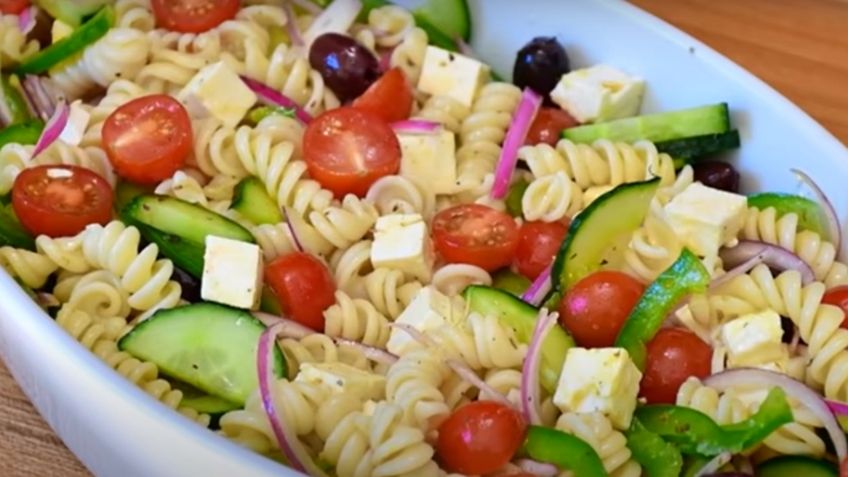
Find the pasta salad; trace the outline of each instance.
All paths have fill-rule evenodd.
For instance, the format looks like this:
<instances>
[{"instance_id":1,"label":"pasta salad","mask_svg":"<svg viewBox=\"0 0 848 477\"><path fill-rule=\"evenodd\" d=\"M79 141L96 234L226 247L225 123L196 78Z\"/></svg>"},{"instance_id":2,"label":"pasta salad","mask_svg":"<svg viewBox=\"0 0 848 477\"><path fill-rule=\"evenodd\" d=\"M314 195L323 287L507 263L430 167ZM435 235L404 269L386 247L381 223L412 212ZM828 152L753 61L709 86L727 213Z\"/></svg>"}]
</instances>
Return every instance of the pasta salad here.
<instances>
[{"instance_id":1,"label":"pasta salad","mask_svg":"<svg viewBox=\"0 0 848 477\"><path fill-rule=\"evenodd\" d=\"M411 10L383 0L0 0L0 266L84 347L157 400L221 436L311 476L765 476L835 476L848 470L848 266L840 261L841 227L833 207L810 176L793 169L813 198L776 192L740 194L740 173L720 155L741 145L725 103L643 115L644 79L610 65L573 66L559 37L537 36L516 52L510 83L469 48L473 17L464 0L427 0Z\"/></svg>"}]
</instances>

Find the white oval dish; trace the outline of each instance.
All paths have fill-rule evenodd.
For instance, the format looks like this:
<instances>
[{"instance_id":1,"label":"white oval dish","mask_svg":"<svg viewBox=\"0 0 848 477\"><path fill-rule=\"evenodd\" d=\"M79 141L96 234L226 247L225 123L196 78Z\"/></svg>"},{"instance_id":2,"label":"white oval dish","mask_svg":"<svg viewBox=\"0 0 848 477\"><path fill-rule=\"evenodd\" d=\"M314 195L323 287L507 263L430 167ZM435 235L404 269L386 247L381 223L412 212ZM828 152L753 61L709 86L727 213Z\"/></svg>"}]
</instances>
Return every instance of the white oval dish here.
<instances>
[{"instance_id":1,"label":"white oval dish","mask_svg":"<svg viewBox=\"0 0 848 477\"><path fill-rule=\"evenodd\" d=\"M735 158L746 190L798 191L798 184L788 168L799 167L815 179L829 196L844 221L848 212L848 189L842 185L848 178L848 150L802 111L759 80L693 38L626 3L616 0L534 0L530 3L511 0L472 0L476 52L502 74L510 73L515 52L534 35L556 35L567 47L574 67L603 62L646 79L648 88L644 111L658 111L724 101L730 104L735 125L742 132L743 146ZM162 406L98 360L55 325L5 273L0 273L0 354L28 396L65 443L95 475L131 477L239 476L246 477L297 475L278 464L232 444Z\"/></svg>"}]
</instances>

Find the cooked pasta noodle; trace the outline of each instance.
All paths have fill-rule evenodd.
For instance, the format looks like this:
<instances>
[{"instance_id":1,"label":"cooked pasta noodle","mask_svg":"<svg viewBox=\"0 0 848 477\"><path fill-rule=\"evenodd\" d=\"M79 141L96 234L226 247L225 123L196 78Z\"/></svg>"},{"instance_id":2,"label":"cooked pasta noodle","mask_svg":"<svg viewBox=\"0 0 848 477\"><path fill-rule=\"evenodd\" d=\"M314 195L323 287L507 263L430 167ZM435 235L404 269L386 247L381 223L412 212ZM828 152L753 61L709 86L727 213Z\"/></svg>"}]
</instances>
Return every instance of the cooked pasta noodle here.
<instances>
[{"instance_id":1,"label":"cooked pasta noodle","mask_svg":"<svg viewBox=\"0 0 848 477\"><path fill-rule=\"evenodd\" d=\"M12 276L18 278L25 286L35 289L39 288L44 285L48 278L57 268L56 264L47 257L41 254L22 249L18 249L8 246L4 246L0 248L0 265L4 269Z\"/></svg>"},{"instance_id":2,"label":"cooked pasta noodle","mask_svg":"<svg viewBox=\"0 0 848 477\"><path fill-rule=\"evenodd\" d=\"M417 350L405 354L394 364L389 367L386 376L386 400L397 405L404 411L404 418L406 422L426 431L433 430L447 417L451 410L446 403L440 388L451 371L442 359L428 350Z\"/></svg>"},{"instance_id":3,"label":"cooked pasta noodle","mask_svg":"<svg viewBox=\"0 0 848 477\"><path fill-rule=\"evenodd\" d=\"M391 175L381 178L372 184L367 193L366 200L373 203L380 215L386 215L394 213L412 214L416 213L427 219L433 214L435 207L435 196L417 185L411 180L401 175Z\"/></svg>"},{"instance_id":4,"label":"cooked pasta noodle","mask_svg":"<svg viewBox=\"0 0 848 477\"><path fill-rule=\"evenodd\" d=\"M637 477L642 474L640 465L632 458L631 453L627 446L627 440L622 433L614 429L610 421L601 413L565 413L558 418L556 428L565 432L575 435L590 444L598 454L602 461L605 469L611 477Z\"/></svg>"},{"instance_id":5,"label":"cooked pasta noodle","mask_svg":"<svg viewBox=\"0 0 848 477\"><path fill-rule=\"evenodd\" d=\"M121 286L119 279L112 272L104 270L96 270L83 275L79 275L64 273L60 274L53 291L54 296L61 302L97 318L106 318L117 317L125 319L130 315L129 295Z\"/></svg>"},{"instance_id":6,"label":"cooked pasta noodle","mask_svg":"<svg viewBox=\"0 0 848 477\"><path fill-rule=\"evenodd\" d=\"M303 363L343 363L364 370L371 370L371 364L359 350L343 345L338 345L327 335L316 333L297 339L288 338L280 341L280 345L286 358L288 366L289 378L294 379Z\"/></svg>"},{"instance_id":7,"label":"cooked pasta noodle","mask_svg":"<svg viewBox=\"0 0 848 477\"><path fill-rule=\"evenodd\" d=\"M116 182L116 177L111 164L104 151L96 147L89 147L85 148L69 145L59 139L49 147L43 151L29 162L30 166L45 165L71 165L83 167L96 172L114 186Z\"/></svg>"},{"instance_id":8,"label":"cooked pasta noodle","mask_svg":"<svg viewBox=\"0 0 848 477\"><path fill-rule=\"evenodd\" d=\"M19 26L19 20L17 15L0 15L0 62L4 67L18 64L24 59L34 54L39 51L39 44L37 40L33 39L28 40L27 35L22 32Z\"/></svg>"},{"instance_id":9,"label":"cooked pasta noodle","mask_svg":"<svg viewBox=\"0 0 848 477\"><path fill-rule=\"evenodd\" d=\"M529 221L557 222L568 216L574 216L582 207L583 198L579 187L570 180L564 172L560 171L556 173L535 179L530 183L522 197L521 203L524 218Z\"/></svg>"},{"instance_id":10,"label":"cooked pasta noodle","mask_svg":"<svg viewBox=\"0 0 848 477\"><path fill-rule=\"evenodd\" d=\"M0 194L7 194L11 189L17 176L28 164L31 158L34 147L29 145L23 145L16 143L10 143L3 145L0 149Z\"/></svg>"},{"instance_id":11,"label":"cooked pasta noodle","mask_svg":"<svg viewBox=\"0 0 848 477\"><path fill-rule=\"evenodd\" d=\"M364 344L384 348L390 335L389 320L378 311L373 304L366 300L357 298L352 298L343 292L337 291L335 295L336 303L324 311L325 321L325 332L328 336L348 339L360 342Z\"/></svg>"},{"instance_id":12,"label":"cooked pasta noodle","mask_svg":"<svg viewBox=\"0 0 848 477\"><path fill-rule=\"evenodd\" d=\"M454 133L460 133L463 121L468 117L471 112L469 108L452 97L441 95L436 95L427 99L416 116L421 119L437 122L442 124L445 128Z\"/></svg>"},{"instance_id":13,"label":"cooked pasta noodle","mask_svg":"<svg viewBox=\"0 0 848 477\"><path fill-rule=\"evenodd\" d=\"M407 281L403 272L394 269L378 268L365 276L364 281L366 293L369 300L380 313L392 319L397 318L412 300L417 292L421 289L422 284L415 280Z\"/></svg>"},{"instance_id":14,"label":"cooked pasta noodle","mask_svg":"<svg viewBox=\"0 0 848 477\"><path fill-rule=\"evenodd\" d=\"M438 269L433 275L431 283L438 290L448 295L456 295L460 293L468 286L473 284L488 285L492 285L492 278L486 270L471 264L448 264Z\"/></svg>"},{"instance_id":15,"label":"cooked pasta noodle","mask_svg":"<svg viewBox=\"0 0 848 477\"><path fill-rule=\"evenodd\" d=\"M672 264L677 258L683 248L683 243L669 223L659 201L652 201L646 218L641 227L633 232L628 246L624 254L625 270L646 282L651 282Z\"/></svg>"},{"instance_id":16,"label":"cooked pasta noodle","mask_svg":"<svg viewBox=\"0 0 848 477\"><path fill-rule=\"evenodd\" d=\"M413 84L417 84L420 77L428 44L428 37L426 31L416 27L408 31L401 42L395 47L391 54L390 61L390 66L400 68L405 74L406 78Z\"/></svg>"}]
</instances>

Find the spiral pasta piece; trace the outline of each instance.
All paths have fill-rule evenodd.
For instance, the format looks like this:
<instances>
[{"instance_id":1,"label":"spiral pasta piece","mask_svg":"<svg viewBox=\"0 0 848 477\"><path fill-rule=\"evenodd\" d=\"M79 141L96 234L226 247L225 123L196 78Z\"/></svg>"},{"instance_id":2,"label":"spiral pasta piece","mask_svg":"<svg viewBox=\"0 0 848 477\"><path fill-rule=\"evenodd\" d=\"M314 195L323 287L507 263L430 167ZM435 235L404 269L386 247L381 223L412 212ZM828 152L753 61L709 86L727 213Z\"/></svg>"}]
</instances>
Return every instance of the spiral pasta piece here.
<instances>
[{"instance_id":1,"label":"spiral pasta piece","mask_svg":"<svg viewBox=\"0 0 848 477\"><path fill-rule=\"evenodd\" d=\"M97 270L81 275L77 275L65 273L60 274L52 293L59 301L97 318L105 318L118 317L125 319L130 315L129 295L121 286L119 279L111 271L101 270Z\"/></svg>"},{"instance_id":2,"label":"spiral pasta piece","mask_svg":"<svg viewBox=\"0 0 848 477\"><path fill-rule=\"evenodd\" d=\"M449 414L451 410L445 402L445 398L440 389L450 373L450 369L439 356L426 349L422 349L406 353L394 364L389 367L386 377L386 398L388 402L396 404L404 411L405 422L427 431L435 429Z\"/></svg>"},{"instance_id":3,"label":"spiral pasta piece","mask_svg":"<svg viewBox=\"0 0 848 477\"><path fill-rule=\"evenodd\" d=\"M371 229L376 222L379 214L375 207L368 202L360 199L351 193L343 198L339 206L329 206L320 211L313 210L308 217L310 223L321 236L337 248L345 248L363 238Z\"/></svg>"},{"instance_id":4,"label":"spiral pasta piece","mask_svg":"<svg viewBox=\"0 0 848 477\"><path fill-rule=\"evenodd\" d=\"M416 115L417 118L440 123L448 130L454 133L458 133L461 131L462 123L471 113L470 108L451 97L442 95L436 95L427 99L420 110Z\"/></svg>"},{"instance_id":5,"label":"spiral pasta piece","mask_svg":"<svg viewBox=\"0 0 848 477\"><path fill-rule=\"evenodd\" d=\"M145 32L151 32L155 27L155 19L148 0L117 0L114 6L117 26L125 28L130 28Z\"/></svg>"},{"instance_id":6,"label":"spiral pasta piece","mask_svg":"<svg viewBox=\"0 0 848 477\"><path fill-rule=\"evenodd\" d=\"M637 477L641 475L641 466L632 458L632 454L627 445L627 440L623 434L614 429L610 421L601 413L565 413L558 418L556 425L557 429L574 435L591 445L601 459L605 469L611 477Z\"/></svg>"},{"instance_id":7,"label":"spiral pasta piece","mask_svg":"<svg viewBox=\"0 0 848 477\"><path fill-rule=\"evenodd\" d=\"M56 264L43 254L29 251L8 246L0 247L0 266L13 277L19 279L24 285L33 289L38 289L46 283L47 279L57 268Z\"/></svg>"},{"instance_id":8,"label":"spiral pasta piece","mask_svg":"<svg viewBox=\"0 0 848 477\"><path fill-rule=\"evenodd\" d=\"M743 299L727 295L711 294L706 295L696 294L691 297L688 303L675 313L677 320L700 337L705 342L715 344L716 339L715 335L721 325L730 320L748 314L761 310L757 306Z\"/></svg>"},{"instance_id":9,"label":"spiral pasta piece","mask_svg":"<svg viewBox=\"0 0 848 477\"><path fill-rule=\"evenodd\" d=\"M565 216L574 216L582 207L583 198L579 187L570 180L564 172L560 171L554 174L535 179L530 183L522 197L521 203L524 218L529 221L535 221L554 222L562 220Z\"/></svg>"},{"instance_id":10,"label":"spiral pasta piece","mask_svg":"<svg viewBox=\"0 0 848 477\"><path fill-rule=\"evenodd\" d=\"M521 398L521 389L522 375L520 370L514 369L491 369L484 374L484 382L501 395L505 397L517 407L515 408L520 408L522 403ZM559 409L553 404L552 397L554 396L544 393L541 397L540 414L541 422L547 426L554 426L557 417L560 413ZM478 398L481 400L496 400L496 397L486 392L481 392Z\"/></svg>"},{"instance_id":11,"label":"spiral pasta piece","mask_svg":"<svg viewBox=\"0 0 848 477\"><path fill-rule=\"evenodd\" d=\"M415 27L408 31L401 42L395 47L391 54L390 61L390 66L400 68L404 73L407 79L413 84L417 84L420 77L429 40L427 33L422 29Z\"/></svg>"},{"instance_id":12,"label":"spiral pasta piece","mask_svg":"<svg viewBox=\"0 0 848 477\"><path fill-rule=\"evenodd\" d=\"M366 195L366 200L375 206L380 215L386 215L395 213L410 214L418 213L426 219L433 215L435 207L435 195L423 190L412 181L405 177L398 175L393 175L380 178L371 185Z\"/></svg>"},{"instance_id":13,"label":"spiral pasta piece","mask_svg":"<svg viewBox=\"0 0 848 477\"><path fill-rule=\"evenodd\" d=\"M349 295L358 298L363 298L367 296L365 288L364 277L372 268L370 257L372 246L372 240L362 240L345 249L339 249L334 252L330 258L329 263L331 270L333 270L335 281L337 288L343 291Z\"/></svg>"},{"instance_id":14,"label":"spiral pasta piece","mask_svg":"<svg viewBox=\"0 0 848 477\"><path fill-rule=\"evenodd\" d=\"M89 147L83 148L70 145L61 140L57 140L50 146L29 162L29 166L48 165L72 165L86 168L95 172L105 179L113 188L116 183L117 179L111 164L108 158L103 150L97 147Z\"/></svg>"},{"instance_id":15,"label":"spiral pasta piece","mask_svg":"<svg viewBox=\"0 0 848 477\"><path fill-rule=\"evenodd\" d=\"M470 367L475 370L511 368L520 368L527 350L527 346L518 342L512 329L505 326L495 316L485 316L473 312L468 315L466 322L468 329L455 325L448 324L429 332L429 336L438 344L438 350L448 357L461 359Z\"/></svg>"},{"instance_id":16,"label":"spiral pasta piece","mask_svg":"<svg viewBox=\"0 0 848 477\"><path fill-rule=\"evenodd\" d=\"M10 191L18 174L26 167L31 158L34 147L29 145L23 145L16 143L10 143L3 145L0 149L0 194L4 195Z\"/></svg>"},{"instance_id":17,"label":"spiral pasta piece","mask_svg":"<svg viewBox=\"0 0 848 477\"><path fill-rule=\"evenodd\" d=\"M490 275L486 270L471 264L449 264L441 267L434 273L432 278L431 283L437 290L444 294L451 296L459 294L469 285L483 285L488 286L492 284L492 279Z\"/></svg>"},{"instance_id":18,"label":"spiral pasta piece","mask_svg":"<svg viewBox=\"0 0 848 477\"><path fill-rule=\"evenodd\" d=\"M324 311L325 323L325 332L328 336L345 338L371 346L384 348L390 335L389 320L377 311L373 304L366 300L357 298L352 298L342 291L335 291L336 304Z\"/></svg>"},{"instance_id":19,"label":"spiral pasta piece","mask_svg":"<svg viewBox=\"0 0 848 477\"><path fill-rule=\"evenodd\" d=\"M39 48L39 43L36 39L27 40L27 35L22 32L19 26L19 17L16 15L0 15L0 63L4 66L10 66L18 64L24 59L38 52Z\"/></svg>"},{"instance_id":20,"label":"spiral pasta piece","mask_svg":"<svg viewBox=\"0 0 848 477\"><path fill-rule=\"evenodd\" d=\"M659 201L655 200L651 202L648 214L643 223L632 235L627 248L624 253L625 270L648 283L653 281L677 259L683 247L682 242L667 220Z\"/></svg>"},{"instance_id":21,"label":"spiral pasta piece","mask_svg":"<svg viewBox=\"0 0 848 477\"><path fill-rule=\"evenodd\" d=\"M343 345L338 345L327 335L316 333L297 339L287 338L279 342L288 365L289 378L293 379L299 371L301 365L305 363L343 363L354 367L358 369L371 370L372 366L370 362L358 349Z\"/></svg>"},{"instance_id":22,"label":"spiral pasta piece","mask_svg":"<svg viewBox=\"0 0 848 477\"><path fill-rule=\"evenodd\" d=\"M422 284L415 280L406 281L403 271L385 268L378 268L365 276L364 282L367 298L379 312L393 320L399 316L421 288Z\"/></svg>"}]
</instances>

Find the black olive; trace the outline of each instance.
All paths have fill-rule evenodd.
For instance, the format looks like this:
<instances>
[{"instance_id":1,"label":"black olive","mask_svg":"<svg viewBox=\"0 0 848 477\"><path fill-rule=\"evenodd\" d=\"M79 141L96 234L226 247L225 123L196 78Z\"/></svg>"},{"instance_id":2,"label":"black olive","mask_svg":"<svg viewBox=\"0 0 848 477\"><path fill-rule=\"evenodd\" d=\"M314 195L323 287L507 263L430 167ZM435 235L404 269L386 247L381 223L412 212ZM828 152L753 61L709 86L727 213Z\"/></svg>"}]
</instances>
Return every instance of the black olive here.
<instances>
[{"instance_id":1,"label":"black olive","mask_svg":"<svg viewBox=\"0 0 848 477\"><path fill-rule=\"evenodd\" d=\"M180 294L184 300L191 302L197 302L201 300L201 283L196 277L177 267L174 267L171 279L180 284L182 293Z\"/></svg>"},{"instance_id":2,"label":"black olive","mask_svg":"<svg viewBox=\"0 0 848 477\"><path fill-rule=\"evenodd\" d=\"M529 87L541 95L546 96L552 91L563 75L570 71L570 65L568 56L562 45L553 37L537 37L524 46L517 54L513 72L513 83L521 88Z\"/></svg>"},{"instance_id":3,"label":"black olive","mask_svg":"<svg viewBox=\"0 0 848 477\"><path fill-rule=\"evenodd\" d=\"M325 83L336 95L343 102L354 99L367 90L370 85L380 77L381 73L378 60L369 50L348 36L336 33L327 33L314 40L309 52L309 61L311 66L320 73Z\"/></svg>"},{"instance_id":4,"label":"black olive","mask_svg":"<svg viewBox=\"0 0 848 477\"><path fill-rule=\"evenodd\" d=\"M703 161L694 164L693 167L695 180L700 182L706 186L731 192L738 192L740 176L733 166L727 163L716 161Z\"/></svg>"}]
</instances>

